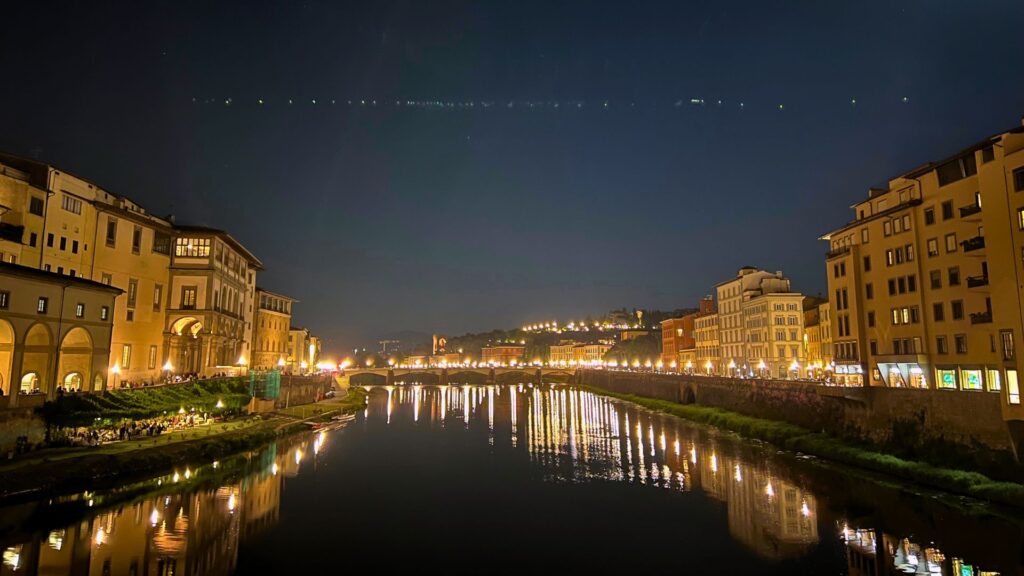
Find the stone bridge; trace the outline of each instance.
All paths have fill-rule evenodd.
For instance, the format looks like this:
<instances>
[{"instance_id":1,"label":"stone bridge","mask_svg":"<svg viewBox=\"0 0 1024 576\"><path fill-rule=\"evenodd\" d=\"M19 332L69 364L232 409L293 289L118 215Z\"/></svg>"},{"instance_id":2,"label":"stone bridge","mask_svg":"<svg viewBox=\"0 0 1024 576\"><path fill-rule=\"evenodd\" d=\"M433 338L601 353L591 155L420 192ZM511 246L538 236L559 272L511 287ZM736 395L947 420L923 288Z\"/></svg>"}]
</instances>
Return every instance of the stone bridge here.
<instances>
[{"instance_id":1,"label":"stone bridge","mask_svg":"<svg viewBox=\"0 0 1024 576\"><path fill-rule=\"evenodd\" d=\"M410 367L349 369L342 372L335 377L336 383L343 388L349 386L351 377L369 374L385 378L386 385L392 385L406 376L426 374L434 376L440 384L445 385L458 376L468 374L475 374L485 376L487 383L495 383L498 377L510 374L516 374L535 382L543 382L544 378L557 375L573 378L576 372L576 368L527 366L517 367Z\"/></svg>"}]
</instances>

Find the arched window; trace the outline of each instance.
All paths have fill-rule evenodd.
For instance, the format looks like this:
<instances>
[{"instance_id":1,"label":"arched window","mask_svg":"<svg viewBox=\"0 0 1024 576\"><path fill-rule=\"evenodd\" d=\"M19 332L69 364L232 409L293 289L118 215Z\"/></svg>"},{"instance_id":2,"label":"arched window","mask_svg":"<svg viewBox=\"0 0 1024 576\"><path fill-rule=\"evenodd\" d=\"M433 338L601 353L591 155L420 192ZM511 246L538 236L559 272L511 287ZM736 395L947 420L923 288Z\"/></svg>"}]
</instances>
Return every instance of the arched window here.
<instances>
[{"instance_id":1,"label":"arched window","mask_svg":"<svg viewBox=\"0 0 1024 576\"><path fill-rule=\"evenodd\" d=\"M23 394L30 394L39 393L39 378L37 372L29 372L24 375L21 380L20 392Z\"/></svg>"},{"instance_id":2,"label":"arched window","mask_svg":"<svg viewBox=\"0 0 1024 576\"><path fill-rule=\"evenodd\" d=\"M82 391L83 378L81 373L73 372L66 375L64 379L63 385L66 391Z\"/></svg>"}]
</instances>

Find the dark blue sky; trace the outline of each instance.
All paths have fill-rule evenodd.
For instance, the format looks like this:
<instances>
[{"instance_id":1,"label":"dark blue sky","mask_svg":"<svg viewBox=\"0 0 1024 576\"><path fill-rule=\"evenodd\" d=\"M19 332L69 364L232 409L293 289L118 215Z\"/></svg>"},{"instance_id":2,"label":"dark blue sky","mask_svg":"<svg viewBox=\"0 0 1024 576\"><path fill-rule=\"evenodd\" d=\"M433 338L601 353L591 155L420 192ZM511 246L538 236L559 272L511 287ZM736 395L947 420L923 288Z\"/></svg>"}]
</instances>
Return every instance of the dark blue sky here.
<instances>
[{"instance_id":1,"label":"dark blue sky","mask_svg":"<svg viewBox=\"0 0 1024 576\"><path fill-rule=\"evenodd\" d=\"M80 3L78 7L37 1L6 7L0 43L0 149L46 160L133 198L157 214L175 212L178 221L226 228L268 265L259 284L300 298L295 321L327 337L329 350L365 343L386 332L408 329L457 333L595 313L619 306L687 307L744 264L784 270L808 294L825 289L822 233L850 219L849 205L892 176L1018 123L1024 111L1024 1L787 2L431 2ZM474 108L395 107L394 100L474 102Z\"/></svg>"}]
</instances>

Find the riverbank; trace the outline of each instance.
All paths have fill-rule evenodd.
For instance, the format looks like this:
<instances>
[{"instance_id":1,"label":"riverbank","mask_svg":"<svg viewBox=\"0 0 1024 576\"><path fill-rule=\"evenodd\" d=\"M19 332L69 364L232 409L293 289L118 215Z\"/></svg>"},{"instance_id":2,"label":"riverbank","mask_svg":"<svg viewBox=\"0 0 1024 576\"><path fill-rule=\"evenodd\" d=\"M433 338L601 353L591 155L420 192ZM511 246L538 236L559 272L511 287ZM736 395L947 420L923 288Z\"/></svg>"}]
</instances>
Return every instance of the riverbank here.
<instances>
[{"instance_id":1,"label":"riverbank","mask_svg":"<svg viewBox=\"0 0 1024 576\"><path fill-rule=\"evenodd\" d=\"M27 497L38 498L41 494L60 493L100 488L142 476L193 464L205 463L230 456L311 429L308 422L329 420L334 415L356 412L365 406L365 392L354 388L344 397L329 400L305 407L301 406L271 414L266 418L252 417L135 440L116 442L93 447L58 448L46 449L0 465L0 501ZM307 416L297 416L293 410L304 408L311 413Z\"/></svg>"},{"instance_id":2,"label":"riverbank","mask_svg":"<svg viewBox=\"0 0 1024 576\"><path fill-rule=\"evenodd\" d=\"M909 481L934 489L1024 509L1024 485L1012 482L996 481L980 473L940 467L921 462L907 460L866 447L858 445L788 423L752 417L721 409L695 405L686 405L664 400L614 392L597 387L584 385L580 387L594 393L622 400L698 423L732 431L744 437L767 442L791 452L805 454Z\"/></svg>"}]
</instances>

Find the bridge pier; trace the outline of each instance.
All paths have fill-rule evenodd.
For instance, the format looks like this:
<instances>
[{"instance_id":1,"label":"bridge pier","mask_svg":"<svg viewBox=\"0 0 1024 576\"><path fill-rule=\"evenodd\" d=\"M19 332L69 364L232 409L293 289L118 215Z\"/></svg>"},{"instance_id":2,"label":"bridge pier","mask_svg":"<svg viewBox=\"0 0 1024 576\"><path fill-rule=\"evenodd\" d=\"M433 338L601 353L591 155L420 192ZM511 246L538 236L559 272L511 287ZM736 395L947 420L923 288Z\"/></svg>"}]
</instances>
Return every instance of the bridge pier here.
<instances>
[{"instance_id":1,"label":"bridge pier","mask_svg":"<svg viewBox=\"0 0 1024 576\"><path fill-rule=\"evenodd\" d=\"M439 379L439 385L448 385L449 381L448 380L448 372L447 368L442 368L440 372Z\"/></svg>"},{"instance_id":2,"label":"bridge pier","mask_svg":"<svg viewBox=\"0 0 1024 576\"><path fill-rule=\"evenodd\" d=\"M492 366L488 371L487 379L486 383L489 384L496 384L496 379L495 370Z\"/></svg>"},{"instance_id":3,"label":"bridge pier","mask_svg":"<svg viewBox=\"0 0 1024 576\"><path fill-rule=\"evenodd\" d=\"M386 386L393 386L395 383L395 377L393 369L388 369L386 375Z\"/></svg>"},{"instance_id":4,"label":"bridge pier","mask_svg":"<svg viewBox=\"0 0 1024 576\"><path fill-rule=\"evenodd\" d=\"M538 367L535 371L534 377L535 377L537 384L543 384L543 378L542 369Z\"/></svg>"}]
</instances>

